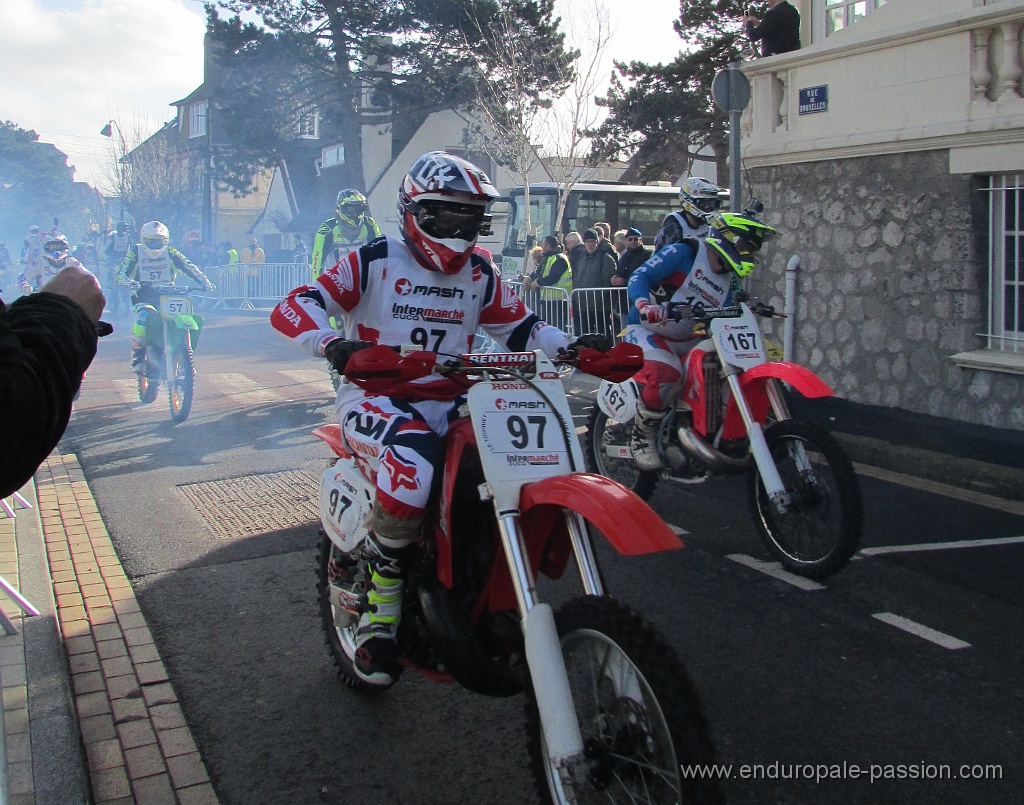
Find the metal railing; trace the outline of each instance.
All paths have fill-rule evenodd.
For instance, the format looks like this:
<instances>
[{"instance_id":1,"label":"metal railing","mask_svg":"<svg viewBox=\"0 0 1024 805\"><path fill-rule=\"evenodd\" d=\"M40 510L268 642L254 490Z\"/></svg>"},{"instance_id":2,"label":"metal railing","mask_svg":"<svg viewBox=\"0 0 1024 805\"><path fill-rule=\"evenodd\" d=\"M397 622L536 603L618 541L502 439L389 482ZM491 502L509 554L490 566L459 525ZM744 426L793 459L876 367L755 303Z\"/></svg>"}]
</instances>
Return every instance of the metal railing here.
<instances>
[{"instance_id":1,"label":"metal railing","mask_svg":"<svg viewBox=\"0 0 1024 805\"><path fill-rule=\"evenodd\" d=\"M266 263L253 266L241 263L207 268L206 273L217 289L211 296L203 297L216 307L248 309L271 309L294 289L313 280L309 264L289 263Z\"/></svg>"}]
</instances>

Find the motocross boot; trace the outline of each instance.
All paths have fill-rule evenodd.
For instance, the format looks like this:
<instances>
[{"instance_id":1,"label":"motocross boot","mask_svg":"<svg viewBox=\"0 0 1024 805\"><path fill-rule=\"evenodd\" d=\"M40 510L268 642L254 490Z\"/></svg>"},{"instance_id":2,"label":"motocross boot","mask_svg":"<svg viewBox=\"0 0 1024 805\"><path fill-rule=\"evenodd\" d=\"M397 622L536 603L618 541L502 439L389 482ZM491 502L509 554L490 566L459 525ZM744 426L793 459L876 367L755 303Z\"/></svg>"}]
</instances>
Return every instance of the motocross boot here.
<instances>
[{"instance_id":1,"label":"motocross boot","mask_svg":"<svg viewBox=\"0 0 1024 805\"><path fill-rule=\"evenodd\" d=\"M640 471L656 471L662 469L662 461L657 448L657 433L662 421L667 414L667 410L653 411L648 408L642 400L638 400L637 411L630 447L634 462Z\"/></svg>"},{"instance_id":2,"label":"motocross boot","mask_svg":"<svg viewBox=\"0 0 1024 805\"><path fill-rule=\"evenodd\" d=\"M138 374L144 372L147 366L146 349L143 345L143 347L133 348L132 351L130 372Z\"/></svg>"},{"instance_id":3,"label":"motocross boot","mask_svg":"<svg viewBox=\"0 0 1024 805\"><path fill-rule=\"evenodd\" d=\"M367 555L368 587L367 600L357 626L354 668L358 677L368 684L384 687L392 685L401 673L400 652L397 643L397 633L401 615L404 590L404 574L413 546L408 543L401 547L393 547L383 544L371 533L364 546Z\"/></svg>"}]
</instances>

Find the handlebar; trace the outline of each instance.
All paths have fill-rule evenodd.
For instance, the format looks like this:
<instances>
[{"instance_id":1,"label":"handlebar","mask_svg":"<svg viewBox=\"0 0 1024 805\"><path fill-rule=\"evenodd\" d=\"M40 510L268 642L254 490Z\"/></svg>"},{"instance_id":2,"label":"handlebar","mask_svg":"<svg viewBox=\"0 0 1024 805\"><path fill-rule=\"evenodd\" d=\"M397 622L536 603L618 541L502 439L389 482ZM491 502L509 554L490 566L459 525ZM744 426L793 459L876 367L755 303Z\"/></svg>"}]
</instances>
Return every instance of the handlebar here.
<instances>
[{"instance_id":1,"label":"handlebar","mask_svg":"<svg viewBox=\"0 0 1024 805\"><path fill-rule=\"evenodd\" d=\"M677 322L685 318L691 318L695 321L706 323L717 318L736 318L743 315L743 308L742 304L718 307L711 307L698 303L692 306L684 303L674 303L670 302L666 306L668 318ZM776 317L786 318L787 314L777 312L774 306L757 301L748 306L753 314L766 318Z\"/></svg>"}]
</instances>

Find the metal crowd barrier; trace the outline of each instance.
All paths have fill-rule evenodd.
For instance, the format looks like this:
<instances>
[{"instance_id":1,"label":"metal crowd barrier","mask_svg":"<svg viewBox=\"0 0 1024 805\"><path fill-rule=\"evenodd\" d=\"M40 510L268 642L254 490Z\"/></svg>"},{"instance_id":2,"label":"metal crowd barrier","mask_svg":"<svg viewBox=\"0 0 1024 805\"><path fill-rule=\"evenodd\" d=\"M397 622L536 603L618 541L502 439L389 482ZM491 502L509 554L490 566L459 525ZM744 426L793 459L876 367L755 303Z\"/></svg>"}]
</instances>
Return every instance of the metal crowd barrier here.
<instances>
[{"instance_id":1,"label":"metal crowd barrier","mask_svg":"<svg viewBox=\"0 0 1024 805\"><path fill-rule=\"evenodd\" d=\"M207 268L206 273L217 288L213 296L204 298L213 303L213 308L271 309L293 289L313 281L309 264L285 263L265 263L259 265L255 276L250 276L250 264L233 264Z\"/></svg>"},{"instance_id":2,"label":"metal crowd barrier","mask_svg":"<svg viewBox=\"0 0 1024 805\"><path fill-rule=\"evenodd\" d=\"M625 287L612 287L576 289L569 293L559 288L534 289L523 293L521 283L511 281L509 284L526 305L549 323L561 329L570 337L588 333L605 333L617 343L626 325L628 310L627 291Z\"/></svg>"}]
</instances>

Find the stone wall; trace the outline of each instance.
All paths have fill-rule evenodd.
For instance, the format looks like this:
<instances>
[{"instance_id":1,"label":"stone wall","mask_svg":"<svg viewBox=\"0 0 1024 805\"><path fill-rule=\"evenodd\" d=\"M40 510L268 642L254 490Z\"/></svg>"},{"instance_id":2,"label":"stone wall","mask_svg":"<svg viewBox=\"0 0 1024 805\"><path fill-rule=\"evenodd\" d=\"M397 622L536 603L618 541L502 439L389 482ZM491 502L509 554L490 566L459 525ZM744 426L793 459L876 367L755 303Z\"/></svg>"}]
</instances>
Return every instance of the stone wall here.
<instances>
[{"instance_id":1,"label":"stone wall","mask_svg":"<svg viewBox=\"0 0 1024 805\"><path fill-rule=\"evenodd\" d=\"M955 353L983 348L987 321L987 196L984 178L948 174L948 151L940 150L750 169L751 193L765 204L764 219L781 232L765 249L765 259L752 276L750 292L782 309L785 290L785 266L794 253L802 258L797 278L797 311L793 359L813 369L843 398L862 403L901 408L967 422L1024 430L1024 376L961 368L949 359ZM784 325L777 318L766 331L781 344Z\"/></svg>"}]
</instances>

